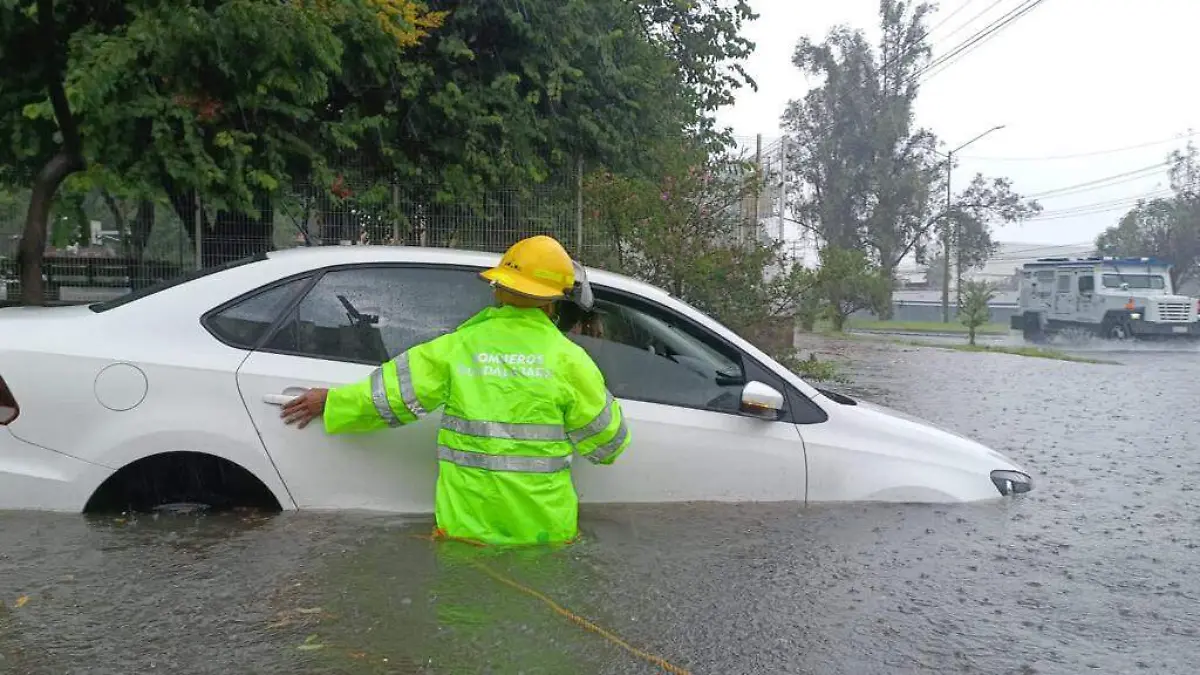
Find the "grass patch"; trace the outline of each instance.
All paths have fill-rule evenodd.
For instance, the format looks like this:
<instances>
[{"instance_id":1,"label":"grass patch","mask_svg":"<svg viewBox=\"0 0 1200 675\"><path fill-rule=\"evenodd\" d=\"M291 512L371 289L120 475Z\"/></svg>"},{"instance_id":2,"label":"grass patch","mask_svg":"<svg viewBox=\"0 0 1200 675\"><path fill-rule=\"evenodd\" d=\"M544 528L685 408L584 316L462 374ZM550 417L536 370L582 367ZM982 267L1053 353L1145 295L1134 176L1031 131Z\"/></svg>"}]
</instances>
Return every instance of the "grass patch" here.
<instances>
[{"instance_id":1,"label":"grass patch","mask_svg":"<svg viewBox=\"0 0 1200 675\"><path fill-rule=\"evenodd\" d=\"M1033 358L1039 358L1079 363L1113 365L1122 365L1118 362L1102 360L1071 354L1056 350L1030 346L975 345L963 344L938 344L914 341L905 341L901 343L907 345L968 352L1000 353Z\"/></svg>"},{"instance_id":2,"label":"grass patch","mask_svg":"<svg viewBox=\"0 0 1200 675\"><path fill-rule=\"evenodd\" d=\"M818 359L815 354L810 353L808 359L800 358L798 354L792 354L778 358L777 362L806 381L815 382L834 382L846 384L851 381L841 373L836 363L831 361Z\"/></svg>"},{"instance_id":3,"label":"grass patch","mask_svg":"<svg viewBox=\"0 0 1200 675\"><path fill-rule=\"evenodd\" d=\"M967 334L968 330L966 326L956 321L948 323L936 322L897 321L883 321L851 318L847 322L847 329L869 331L894 332ZM977 335L1006 335L1009 331L1009 326L1001 323L989 323L981 326L976 331Z\"/></svg>"}]
</instances>

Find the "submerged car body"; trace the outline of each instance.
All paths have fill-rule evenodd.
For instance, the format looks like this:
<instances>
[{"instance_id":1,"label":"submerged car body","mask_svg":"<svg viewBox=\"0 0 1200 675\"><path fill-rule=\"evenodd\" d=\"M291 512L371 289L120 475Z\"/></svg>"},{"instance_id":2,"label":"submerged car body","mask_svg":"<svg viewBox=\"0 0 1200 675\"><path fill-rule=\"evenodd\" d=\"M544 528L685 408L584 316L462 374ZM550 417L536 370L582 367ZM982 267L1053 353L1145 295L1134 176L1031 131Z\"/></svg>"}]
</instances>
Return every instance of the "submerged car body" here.
<instances>
[{"instance_id":1,"label":"submerged car body","mask_svg":"<svg viewBox=\"0 0 1200 675\"><path fill-rule=\"evenodd\" d=\"M436 474L435 439L440 417L436 412L413 425L365 435L328 436L319 423L300 431L281 422L280 406L306 387L335 386L366 377L380 362L453 328L493 300L477 273L499 260L496 255L441 249L354 246L289 250L241 261L113 301L90 306L0 309L0 507L63 510L145 508L180 501L214 504L248 502L282 508L359 509L431 513ZM664 291L619 275L587 270L588 296L594 296L594 329L568 332L596 361L627 416L634 443L614 466L573 465L581 502L773 501L824 502L865 501L952 502L984 500L1031 489L1029 476L1008 458L972 441L888 409L815 388L730 330Z\"/></svg>"}]
</instances>

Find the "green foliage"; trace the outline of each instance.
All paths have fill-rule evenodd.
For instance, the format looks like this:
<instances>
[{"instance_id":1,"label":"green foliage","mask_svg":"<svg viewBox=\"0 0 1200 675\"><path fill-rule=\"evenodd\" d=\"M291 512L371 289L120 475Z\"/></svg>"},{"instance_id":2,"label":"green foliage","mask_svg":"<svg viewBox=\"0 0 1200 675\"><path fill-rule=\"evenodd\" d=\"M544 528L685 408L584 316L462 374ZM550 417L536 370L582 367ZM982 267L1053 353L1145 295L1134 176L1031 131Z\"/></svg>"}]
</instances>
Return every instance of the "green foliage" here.
<instances>
[{"instance_id":1,"label":"green foliage","mask_svg":"<svg viewBox=\"0 0 1200 675\"><path fill-rule=\"evenodd\" d=\"M787 302L787 277L768 279L765 271L779 260L777 246L760 242L742 207L758 195L759 178L749 165L727 156L709 154L699 145L687 146L677 141L650 148L651 161L664 169L660 178L645 178L600 171L591 173L584 181L585 227L617 243L611 250L586 252L587 262L620 271L664 288L738 330L757 325L772 316Z\"/></svg>"},{"instance_id":2,"label":"green foliage","mask_svg":"<svg viewBox=\"0 0 1200 675\"><path fill-rule=\"evenodd\" d=\"M842 332L848 317L855 312L863 310L882 312L890 300L891 280L860 251L827 246L820 252L821 264L816 276L814 291L822 300L826 317L832 322L834 331Z\"/></svg>"},{"instance_id":3,"label":"green foliage","mask_svg":"<svg viewBox=\"0 0 1200 675\"><path fill-rule=\"evenodd\" d=\"M656 174L642 148L685 131L706 144L722 140L712 121L713 111L749 80L737 64L753 47L738 32L752 15L746 2L650 0L525 0L518 4L471 0L374 0L230 1L62 0L55 3L59 41L42 49L30 1L5 0L0 7L0 137L0 165L36 172L59 146L60 131L47 95L47 81L62 81L81 136L92 187L128 201L166 196L181 218L191 219L194 191L203 201L208 239L266 237L272 210L301 200L324 206L336 198L360 222L335 223L335 229L354 231L374 220L452 223L462 219L443 217L467 203L476 214L528 211L521 194L512 195L502 208L484 202L488 189L542 182L581 161L635 175ZM398 179L409 188L404 210L393 214L373 195ZM421 233L432 243L467 243L452 228ZM335 194L340 183L354 184L355 194Z\"/></svg>"},{"instance_id":4,"label":"green foliage","mask_svg":"<svg viewBox=\"0 0 1200 675\"><path fill-rule=\"evenodd\" d=\"M968 340L970 345L976 345L976 331L982 326L988 323L991 317L989 303L994 299L995 291L991 284L983 281L970 281L966 282L959 315L960 321L968 330Z\"/></svg>"},{"instance_id":5,"label":"green foliage","mask_svg":"<svg viewBox=\"0 0 1200 675\"><path fill-rule=\"evenodd\" d=\"M753 52L756 45L740 34L744 23L758 18L747 0L634 0L642 28L664 51L674 64L678 80L683 84L683 95L689 115L685 127L712 151L732 141L728 130L717 130L712 116L721 106L733 105L735 92L743 86L758 87L739 63Z\"/></svg>"},{"instance_id":6,"label":"green foliage","mask_svg":"<svg viewBox=\"0 0 1200 675\"><path fill-rule=\"evenodd\" d=\"M1096 245L1100 255L1141 257L1150 256L1173 262L1172 280L1175 287L1190 281L1200 281L1200 161L1196 147L1189 142L1184 150L1170 154L1172 196L1150 200L1142 200L1121 218L1117 225L1109 228L1097 238Z\"/></svg>"}]
</instances>

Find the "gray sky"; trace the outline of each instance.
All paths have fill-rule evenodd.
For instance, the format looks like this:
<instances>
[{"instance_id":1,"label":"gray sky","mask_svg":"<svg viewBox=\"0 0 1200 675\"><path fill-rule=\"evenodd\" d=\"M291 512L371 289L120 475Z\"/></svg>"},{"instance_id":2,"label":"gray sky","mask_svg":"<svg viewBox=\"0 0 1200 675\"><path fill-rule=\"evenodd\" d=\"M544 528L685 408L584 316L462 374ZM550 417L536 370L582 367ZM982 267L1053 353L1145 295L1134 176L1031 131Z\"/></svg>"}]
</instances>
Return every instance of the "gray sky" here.
<instances>
[{"instance_id":1,"label":"gray sky","mask_svg":"<svg viewBox=\"0 0 1200 675\"><path fill-rule=\"evenodd\" d=\"M1200 22L1200 0L1047 0L925 80L916 108L919 123L934 130L949 150L996 125L1006 125L962 151L954 182L961 187L975 172L1012 178L1016 190L1028 195L1098 181L1090 185L1039 198L1045 210L1036 220L997 229L999 240L1056 244L1086 243L1119 219L1138 197L1167 188L1166 168L1147 168L1164 161L1169 150L1183 146L1189 133L1200 133L1200 96L1191 78L1196 29ZM863 28L874 41L878 37L877 0L750 0L759 17L745 32L758 46L746 66L759 85L759 92L743 91L736 104L722 111L719 119L742 137L761 133L767 142L780 136L779 117L789 100L802 97L810 85L791 63L792 52L801 35L821 40L836 23ZM943 0L929 27L955 14L930 35L935 58L954 49L987 24L1022 4L1023 0Z\"/></svg>"}]
</instances>

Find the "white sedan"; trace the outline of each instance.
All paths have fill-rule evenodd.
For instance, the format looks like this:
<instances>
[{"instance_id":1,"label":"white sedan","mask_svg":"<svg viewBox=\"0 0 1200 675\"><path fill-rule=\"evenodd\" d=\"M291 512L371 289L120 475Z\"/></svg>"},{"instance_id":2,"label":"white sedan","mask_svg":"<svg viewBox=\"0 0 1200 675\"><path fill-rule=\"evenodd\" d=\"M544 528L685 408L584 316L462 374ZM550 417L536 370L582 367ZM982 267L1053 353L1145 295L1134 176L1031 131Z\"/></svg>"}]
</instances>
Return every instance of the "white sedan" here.
<instances>
[{"instance_id":1,"label":"white sedan","mask_svg":"<svg viewBox=\"0 0 1200 675\"><path fill-rule=\"evenodd\" d=\"M0 509L145 510L180 502L279 509L362 509L414 513L432 512L439 416L434 413L413 425L366 435L330 437L318 423L300 431L281 422L280 406L306 387L332 387L365 377L382 361L455 327L492 301L490 287L476 275L499 260L497 255L440 249L354 246L295 249L232 263L114 300L86 306L0 309ZM963 502L1027 492L1032 484L1028 474L1008 458L978 443L875 405L814 388L736 334L660 289L619 275L588 270L600 330L567 333L591 354L626 413L634 443L614 466L572 465L581 501L612 503L704 501L854 501Z\"/></svg>"}]
</instances>

